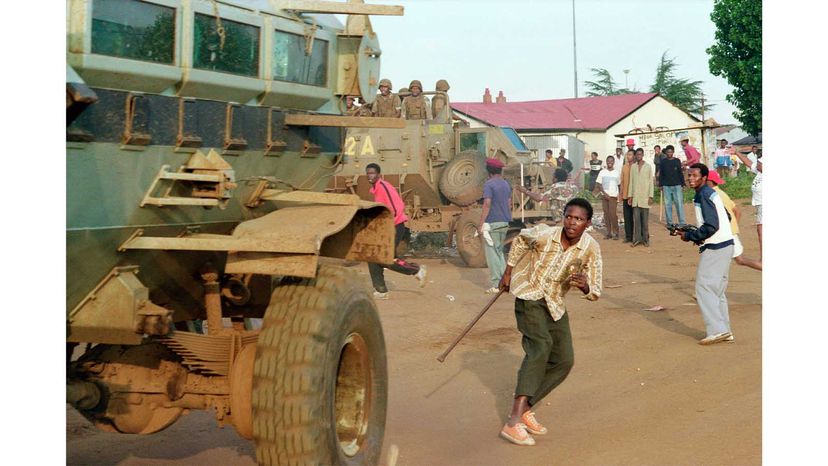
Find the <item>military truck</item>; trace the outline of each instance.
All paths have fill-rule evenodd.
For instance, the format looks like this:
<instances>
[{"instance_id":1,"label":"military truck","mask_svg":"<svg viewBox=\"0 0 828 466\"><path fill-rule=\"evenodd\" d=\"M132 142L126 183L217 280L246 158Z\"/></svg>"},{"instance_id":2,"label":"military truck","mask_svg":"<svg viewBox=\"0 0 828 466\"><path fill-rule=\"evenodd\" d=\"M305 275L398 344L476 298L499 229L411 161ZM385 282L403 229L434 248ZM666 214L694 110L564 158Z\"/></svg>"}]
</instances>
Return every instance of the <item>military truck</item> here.
<instances>
[{"instance_id":1,"label":"military truck","mask_svg":"<svg viewBox=\"0 0 828 466\"><path fill-rule=\"evenodd\" d=\"M372 296L352 270L335 265L337 259L390 263L393 259L393 217L385 206L360 200L356 195L321 193L340 162L344 128L354 120L340 115L343 96L352 95L371 101L376 93L381 51L367 15L402 15L403 7L321 1L67 0L67 235L67 401L99 428L113 433L148 434L160 431L194 408L213 410L219 425L232 425L242 437L254 440L259 464L377 464L382 444L387 400L387 375L384 338ZM345 26L334 14L348 14ZM371 118L376 125L399 125Z\"/></svg>"},{"instance_id":2,"label":"military truck","mask_svg":"<svg viewBox=\"0 0 828 466\"><path fill-rule=\"evenodd\" d=\"M346 135L341 169L332 179L328 188L332 192L357 194L368 199L370 186L365 175L365 166L373 162L381 165L383 178L397 187L405 202L409 228L416 232L449 232L449 241L454 238L459 254L469 267L486 267L486 261L481 237L476 234L482 211L483 186L488 176L485 166L486 158L497 158L505 163L503 174L513 187L524 186L532 192L542 192L553 183L553 169L543 162L539 162L513 129L497 127L470 127L452 120L448 92L441 90L422 92L433 99L437 97L445 102L441 111L428 120L404 120L405 128L349 128ZM513 216L512 233L529 222L550 221L553 215L548 208L513 190L512 205Z\"/></svg>"}]
</instances>

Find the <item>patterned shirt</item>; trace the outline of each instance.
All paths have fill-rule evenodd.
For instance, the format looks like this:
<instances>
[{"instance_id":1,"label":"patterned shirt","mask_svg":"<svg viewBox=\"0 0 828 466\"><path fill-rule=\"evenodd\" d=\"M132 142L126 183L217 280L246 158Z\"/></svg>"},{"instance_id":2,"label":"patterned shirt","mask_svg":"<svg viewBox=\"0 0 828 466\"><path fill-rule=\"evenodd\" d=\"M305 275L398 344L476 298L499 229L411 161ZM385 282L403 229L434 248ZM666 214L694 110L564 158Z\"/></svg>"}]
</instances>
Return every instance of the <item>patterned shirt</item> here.
<instances>
[{"instance_id":1,"label":"patterned shirt","mask_svg":"<svg viewBox=\"0 0 828 466\"><path fill-rule=\"evenodd\" d=\"M602 289L602 258L599 244L588 233L583 233L578 243L564 250L561 241L563 227L540 224L534 227L522 230L513 242L507 264L513 267L510 286L510 292L518 298L526 300L545 300L551 316L556 321L560 319L566 311L563 298L570 288L569 277L573 272L586 273L590 290L585 298L593 301L599 299Z\"/></svg>"}]
</instances>

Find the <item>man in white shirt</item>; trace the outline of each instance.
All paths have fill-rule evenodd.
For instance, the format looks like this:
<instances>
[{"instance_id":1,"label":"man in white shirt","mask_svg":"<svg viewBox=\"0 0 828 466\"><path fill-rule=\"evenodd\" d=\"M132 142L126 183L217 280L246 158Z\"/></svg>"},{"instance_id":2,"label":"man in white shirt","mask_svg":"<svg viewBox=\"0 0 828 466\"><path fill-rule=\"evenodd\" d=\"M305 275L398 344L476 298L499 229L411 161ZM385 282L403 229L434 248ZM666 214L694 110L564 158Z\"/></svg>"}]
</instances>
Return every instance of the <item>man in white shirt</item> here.
<instances>
[{"instance_id":1,"label":"man in white shirt","mask_svg":"<svg viewBox=\"0 0 828 466\"><path fill-rule=\"evenodd\" d=\"M752 204L756 209L756 224L760 250L759 261L762 262L762 180L763 168L762 149L755 149L751 153L744 155L733 149L735 154L749 170L756 174L752 184Z\"/></svg>"},{"instance_id":2,"label":"man in white shirt","mask_svg":"<svg viewBox=\"0 0 828 466\"><path fill-rule=\"evenodd\" d=\"M601 193L604 216L604 220L607 228L605 239L619 239L619 229L617 213L617 202L619 193L620 181L620 171L614 168L615 161L615 157L611 155L606 158L606 168L600 170L595 181L595 186Z\"/></svg>"}]
</instances>

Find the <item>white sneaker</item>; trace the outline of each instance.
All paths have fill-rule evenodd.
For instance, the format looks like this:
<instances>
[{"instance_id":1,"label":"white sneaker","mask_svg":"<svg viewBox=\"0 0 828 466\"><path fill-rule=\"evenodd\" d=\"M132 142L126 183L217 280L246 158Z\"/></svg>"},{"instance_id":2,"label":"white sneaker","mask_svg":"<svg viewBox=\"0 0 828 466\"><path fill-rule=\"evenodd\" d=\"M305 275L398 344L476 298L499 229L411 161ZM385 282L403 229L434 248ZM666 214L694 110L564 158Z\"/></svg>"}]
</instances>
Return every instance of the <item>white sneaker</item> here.
<instances>
[{"instance_id":1,"label":"white sneaker","mask_svg":"<svg viewBox=\"0 0 828 466\"><path fill-rule=\"evenodd\" d=\"M725 341L733 335L729 332L724 332L717 334L711 335L701 340L699 340L698 344L703 345L710 345Z\"/></svg>"},{"instance_id":2,"label":"white sneaker","mask_svg":"<svg viewBox=\"0 0 828 466\"><path fill-rule=\"evenodd\" d=\"M389 298L388 299L389 292L383 292L373 291L373 296L375 300L388 300Z\"/></svg>"},{"instance_id":3,"label":"white sneaker","mask_svg":"<svg viewBox=\"0 0 828 466\"><path fill-rule=\"evenodd\" d=\"M427 271L426 266L420 264L420 268L415 277L418 280L420 289L421 288L423 288L426 284Z\"/></svg>"},{"instance_id":4,"label":"white sneaker","mask_svg":"<svg viewBox=\"0 0 828 466\"><path fill-rule=\"evenodd\" d=\"M496 294L499 292L499 288L497 287L491 287L484 292L487 294Z\"/></svg>"},{"instance_id":5,"label":"white sneaker","mask_svg":"<svg viewBox=\"0 0 828 466\"><path fill-rule=\"evenodd\" d=\"M724 341L728 343L734 343L735 341L734 337L731 333Z\"/></svg>"}]
</instances>

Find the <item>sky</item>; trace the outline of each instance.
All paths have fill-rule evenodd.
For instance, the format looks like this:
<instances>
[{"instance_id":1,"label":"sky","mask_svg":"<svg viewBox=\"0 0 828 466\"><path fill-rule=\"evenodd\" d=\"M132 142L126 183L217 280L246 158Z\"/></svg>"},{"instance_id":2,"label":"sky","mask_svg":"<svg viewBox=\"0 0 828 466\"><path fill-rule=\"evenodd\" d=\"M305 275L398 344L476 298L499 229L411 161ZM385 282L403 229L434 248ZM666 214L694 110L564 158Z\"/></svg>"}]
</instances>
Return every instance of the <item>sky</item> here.
<instances>
[{"instance_id":1,"label":"sky","mask_svg":"<svg viewBox=\"0 0 828 466\"><path fill-rule=\"evenodd\" d=\"M451 86L449 94L452 101L480 101L487 86L494 97L502 90L508 101L542 100L574 97L572 18L572 0L367 0L366 3L400 5L405 7L405 16L372 16L371 21L382 48L381 76L391 79L395 90L405 86L413 79L422 80L425 90L433 90L437 79L447 79ZM629 70L627 77L630 87L647 93L662 54L666 51L677 61L676 77L703 81L703 91L715 107L705 117L713 116L720 124L738 123L732 115L734 107L724 99L732 89L725 79L710 75L706 50L714 41L715 27L710 18L714 0L575 0L578 86L579 97L586 96L585 80L594 80L590 68L607 68L621 88L625 85L624 68Z\"/></svg>"}]
</instances>

